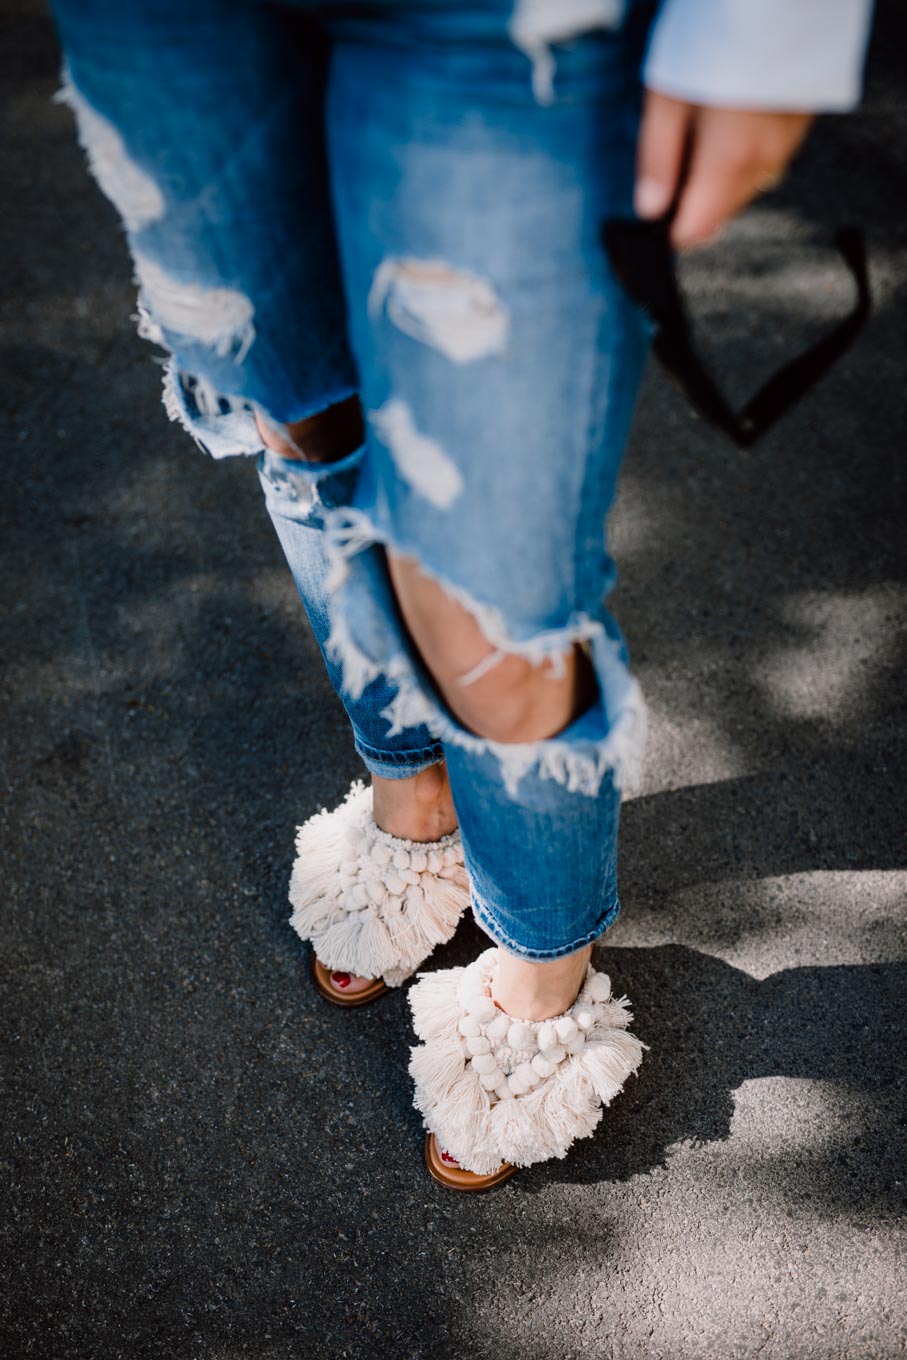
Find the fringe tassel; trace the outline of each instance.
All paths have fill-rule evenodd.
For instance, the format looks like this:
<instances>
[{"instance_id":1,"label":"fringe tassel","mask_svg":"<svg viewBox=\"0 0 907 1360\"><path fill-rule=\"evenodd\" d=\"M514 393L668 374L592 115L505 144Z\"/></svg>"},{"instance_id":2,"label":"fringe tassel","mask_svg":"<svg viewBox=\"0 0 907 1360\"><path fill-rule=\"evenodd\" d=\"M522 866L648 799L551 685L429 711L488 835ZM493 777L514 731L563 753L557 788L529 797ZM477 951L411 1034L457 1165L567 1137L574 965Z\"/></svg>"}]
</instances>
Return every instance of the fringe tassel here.
<instances>
[{"instance_id":1,"label":"fringe tassel","mask_svg":"<svg viewBox=\"0 0 907 1360\"><path fill-rule=\"evenodd\" d=\"M319 961L327 967L366 977L382 977L389 986L400 986L420 966L437 945L448 942L468 905L468 884L459 837L454 834L432 843L405 841L379 831L372 817L372 793L361 781L355 781L341 806L333 811L322 810L299 828L289 894L293 909L290 922L301 938L311 941Z\"/></svg>"},{"instance_id":2,"label":"fringe tassel","mask_svg":"<svg viewBox=\"0 0 907 1360\"><path fill-rule=\"evenodd\" d=\"M609 979L591 967L577 1001L564 1015L545 1022L522 1022L504 1038L495 1038L502 1013L489 1011L490 979L498 951L491 948L466 969L453 969L422 976L408 996L415 1030L422 1043L411 1050L410 1072L415 1082L415 1105L441 1144L464 1168L485 1175L505 1161L521 1167L565 1155L576 1139L592 1135L602 1117L603 1111L638 1067L646 1045L626 1030L631 1018L627 999L611 1000ZM515 1042L524 1046L519 1052L510 1046Z\"/></svg>"},{"instance_id":3,"label":"fringe tassel","mask_svg":"<svg viewBox=\"0 0 907 1360\"><path fill-rule=\"evenodd\" d=\"M461 968L453 968L420 976L418 983L410 992L409 1001L416 1036L425 1042L455 1035L457 1042L457 1051L460 1052L459 1037L455 1031L461 1012L457 995L458 984L465 970Z\"/></svg>"}]
</instances>

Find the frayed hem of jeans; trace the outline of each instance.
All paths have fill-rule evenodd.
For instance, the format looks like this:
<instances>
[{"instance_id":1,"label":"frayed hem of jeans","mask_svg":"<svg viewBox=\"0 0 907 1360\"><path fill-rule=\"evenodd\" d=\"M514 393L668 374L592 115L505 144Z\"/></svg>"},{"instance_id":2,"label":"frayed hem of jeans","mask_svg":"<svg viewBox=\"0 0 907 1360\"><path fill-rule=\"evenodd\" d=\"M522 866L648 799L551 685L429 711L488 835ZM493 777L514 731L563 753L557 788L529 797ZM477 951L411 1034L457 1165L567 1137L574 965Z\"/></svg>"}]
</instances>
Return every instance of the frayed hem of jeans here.
<instances>
[{"instance_id":1,"label":"frayed hem of jeans","mask_svg":"<svg viewBox=\"0 0 907 1360\"><path fill-rule=\"evenodd\" d=\"M221 392L206 378L183 372L173 355L165 361L163 375L163 403L168 417L181 425L203 451L218 459L235 456L261 455L266 449L256 421L257 414L268 428L280 432L282 424L269 415L260 404L246 397ZM292 420L302 420L321 413L358 393L356 388L344 388L335 393L323 394L303 408ZM276 458L298 472L313 469L316 474L336 474L343 469L334 464L308 463L304 460L288 460L268 449ZM139 334L158 343L165 343L144 327L140 307ZM357 449L344 464L362 453Z\"/></svg>"},{"instance_id":2,"label":"frayed hem of jeans","mask_svg":"<svg viewBox=\"0 0 907 1360\"><path fill-rule=\"evenodd\" d=\"M388 762L385 756L373 754L356 741L355 749L370 773L384 779L393 781L412 778L426 770L444 762L443 750L438 746L436 753L421 752L412 754L403 752L399 761Z\"/></svg>"},{"instance_id":3,"label":"frayed hem of jeans","mask_svg":"<svg viewBox=\"0 0 907 1360\"><path fill-rule=\"evenodd\" d=\"M171 357L165 364L163 376L163 403L168 417L181 425L201 449L216 459L234 456L248 456L261 453L264 447L255 419L255 408L248 399L219 393L207 379L182 373L178 367L175 358Z\"/></svg>"},{"instance_id":4,"label":"frayed hem of jeans","mask_svg":"<svg viewBox=\"0 0 907 1360\"><path fill-rule=\"evenodd\" d=\"M621 904L618 898L607 908L591 930L568 943L541 950L527 947L512 939L506 931L502 929L495 917L493 910L484 903L480 903L473 888L471 895L471 909L476 923L503 952L529 962L547 962L568 956L599 940L617 920L621 910Z\"/></svg>"},{"instance_id":5,"label":"frayed hem of jeans","mask_svg":"<svg viewBox=\"0 0 907 1360\"><path fill-rule=\"evenodd\" d=\"M508 795L516 797L521 778L533 771L589 798L595 796L608 773L617 789L625 791L638 787L646 732L646 708L639 685L629 673L619 643L608 635L603 621L586 614L576 615L563 627L539 631L522 640L512 637L499 610L474 599L468 592L425 564L419 554L391 541L362 510L345 508L332 512L326 520L327 588L332 625L326 648L341 666L344 690L357 699L370 682L382 675L397 688L395 697L382 714L390 724L389 737L422 724L443 743L456 746L477 755L488 753L496 757ZM575 643L588 644L609 728L601 739L572 740L566 733L534 742L504 743L472 734L457 723L422 682L401 638L388 646L386 655L370 655L354 631L349 594L354 559L366 549L393 546L398 553L415 558L420 570L471 613L498 655L521 655L535 663L550 660L555 669ZM475 670L463 683L476 677Z\"/></svg>"}]
</instances>

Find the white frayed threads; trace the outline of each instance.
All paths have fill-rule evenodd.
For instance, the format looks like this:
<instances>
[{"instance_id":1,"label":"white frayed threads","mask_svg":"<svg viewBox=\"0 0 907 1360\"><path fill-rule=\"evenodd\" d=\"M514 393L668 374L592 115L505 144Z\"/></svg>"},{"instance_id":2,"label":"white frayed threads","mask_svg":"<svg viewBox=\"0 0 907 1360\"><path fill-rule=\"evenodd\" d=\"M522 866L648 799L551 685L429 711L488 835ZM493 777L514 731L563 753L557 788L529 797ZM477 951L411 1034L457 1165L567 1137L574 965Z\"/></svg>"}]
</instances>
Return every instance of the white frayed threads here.
<instances>
[{"instance_id":1,"label":"white frayed threads","mask_svg":"<svg viewBox=\"0 0 907 1360\"><path fill-rule=\"evenodd\" d=\"M323 810L299 828L289 896L293 909L291 925L303 939L310 940L319 961L326 967L365 977L382 977L389 987L400 986L438 945L450 940L468 903L468 886L460 838L457 832L429 844L396 838L380 830L372 818L372 791L357 780L341 806L331 812Z\"/></svg>"},{"instance_id":2,"label":"white frayed threads","mask_svg":"<svg viewBox=\"0 0 907 1360\"><path fill-rule=\"evenodd\" d=\"M607 637L603 623L586 615L575 615L566 627L539 632L523 643L509 637L501 611L480 602L419 562L420 569L472 614L483 633L500 653L524 656L537 665L549 660L557 673L558 662L575 644L588 642L607 713L607 731L600 739L562 740L557 737L530 743L504 743L473 735L454 722L418 682L411 663L402 647L391 648L379 657L364 651L350 622L356 615L349 594L355 587L352 559L359 553L383 541L369 517L361 511L342 508L327 516L325 542L328 564L326 588L330 601L331 633L325 646L343 670L343 691L357 699L367 684L382 674L395 689L395 696L381 714L391 725L389 736L424 723L436 738L477 754L490 753L498 759L506 791L516 799L521 779L534 770L573 791L594 798L609 773L615 788L626 793L639 787L647 727L645 702L637 681L628 673L618 642Z\"/></svg>"},{"instance_id":3,"label":"white frayed threads","mask_svg":"<svg viewBox=\"0 0 907 1360\"><path fill-rule=\"evenodd\" d=\"M117 129L86 100L73 83L68 67L64 67L62 75L63 85L54 97L55 102L67 105L75 115L79 142L86 154L89 167L102 191L118 210L128 231L136 232L165 215L165 202L162 192L152 177L132 160Z\"/></svg>"},{"instance_id":4,"label":"white frayed threads","mask_svg":"<svg viewBox=\"0 0 907 1360\"><path fill-rule=\"evenodd\" d=\"M195 282L183 282L170 275L158 264L137 251L134 256L137 281L141 289L139 308L152 318L157 327L211 347L221 358L231 355L237 364L242 362L255 339L254 308L250 299L237 290L223 287L205 287Z\"/></svg>"},{"instance_id":5,"label":"white frayed threads","mask_svg":"<svg viewBox=\"0 0 907 1360\"><path fill-rule=\"evenodd\" d=\"M422 1043L411 1050L410 1072L415 1082L414 1103L442 1147L466 1169L482 1175L495 1172L503 1161L522 1167L565 1155L575 1140L593 1133L607 1106L640 1064L645 1046L626 1029L632 1018L626 998L613 999L608 977L590 966L576 1003L563 1015L543 1022L515 1021L496 1008L491 998L491 982L499 951L492 947L465 969L452 969L423 976L408 996L415 1030Z\"/></svg>"},{"instance_id":6,"label":"white frayed threads","mask_svg":"<svg viewBox=\"0 0 907 1360\"><path fill-rule=\"evenodd\" d=\"M618 28L624 14L625 0L518 0L507 28L513 41L532 61L532 90L538 104L550 104L555 100L554 85L555 62L550 44L567 42L584 32L600 28Z\"/></svg>"},{"instance_id":7,"label":"white frayed threads","mask_svg":"<svg viewBox=\"0 0 907 1360\"><path fill-rule=\"evenodd\" d=\"M217 458L248 455L260 449L260 441L256 441L256 430L249 403L245 398L220 394L208 379L191 375L183 375L177 370L175 358L171 357L163 367L163 402L168 418L177 422L192 436L199 448Z\"/></svg>"},{"instance_id":8,"label":"white frayed threads","mask_svg":"<svg viewBox=\"0 0 907 1360\"><path fill-rule=\"evenodd\" d=\"M428 501L439 509L447 509L463 491L463 482L459 470L437 442L416 430L409 405L397 398L392 398L380 409L369 414L379 436L388 448L401 476Z\"/></svg>"},{"instance_id":9,"label":"white frayed threads","mask_svg":"<svg viewBox=\"0 0 907 1360\"><path fill-rule=\"evenodd\" d=\"M178 392L177 385L179 380L174 359L171 358L164 366L162 382L163 386L162 398L166 413L169 419L182 425L188 432L192 433L186 413Z\"/></svg>"},{"instance_id":10,"label":"white frayed threads","mask_svg":"<svg viewBox=\"0 0 907 1360\"><path fill-rule=\"evenodd\" d=\"M199 415L205 419L216 418L225 414L222 404L230 411L241 409L244 403L242 398L223 398L208 378L192 376L181 377L176 368L175 360L171 358L164 366L163 385L163 403L169 419L180 423L191 434L197 438L190 413L187 409L185 399L180 390L181 384L185 383Z\"/></svg>"},{"instance_id":11,"label":"white frayed threads","mask_svg":"<svg viewBox=\"0 0 907 1360\"><path fill-rule=\"evenodd\" d=\"M489 282L467 270L455 269L442 260L400 257L384 260L375 272L368 300L369 313L374 319L383 309L395 326L409 336L438 350L454 363L462 364L505 351L510 325L509 313Z\"/></svg>"},{"instance_id":12,"label":"white frayed threads","mask_svg":"<svg viewBox=\"0 0 907 1360\"><path fill-rule=\"evenodd\" d=\"M137 312L132 319L136 321L138 336L162 348L167 348L166 341L161 328L151 316L140 298L137 304Z\"/></svg>"}]
</instances>

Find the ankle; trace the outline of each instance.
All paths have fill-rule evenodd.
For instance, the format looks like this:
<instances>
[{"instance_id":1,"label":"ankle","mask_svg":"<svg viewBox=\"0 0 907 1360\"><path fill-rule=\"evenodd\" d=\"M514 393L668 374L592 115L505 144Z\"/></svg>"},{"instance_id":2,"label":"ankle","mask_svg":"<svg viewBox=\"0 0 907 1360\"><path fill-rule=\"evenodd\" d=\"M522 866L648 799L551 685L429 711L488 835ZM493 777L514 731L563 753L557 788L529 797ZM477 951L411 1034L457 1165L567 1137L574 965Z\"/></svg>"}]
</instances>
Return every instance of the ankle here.
<instances>
[{"instance_id":1,"label":"ankle","mask_svg":"<svg viewBox=\"0 0 907 1360\"><path fill-rule=\"evenodd\" d=\"M561 1015L572 1006L582 986L593 950L591 945L564 958L540 963L531 963L498 950L498 964L492 977L491 992L494 1003L510 1017L530 1021L540 1021Z\"/></svg>"},{"instance_id":2,"label":"ankle","mask_svg":"<svg viewBox=\"0 0 907 1360\"><path fill-rule=\"evenodd\" d=\"M373 774L372 779L374 820L380 829L395 837L425 842L438 840L456 830L457 822L445 764L440 762L407 779L390 780Z\"/></svg>"}]
</instances>

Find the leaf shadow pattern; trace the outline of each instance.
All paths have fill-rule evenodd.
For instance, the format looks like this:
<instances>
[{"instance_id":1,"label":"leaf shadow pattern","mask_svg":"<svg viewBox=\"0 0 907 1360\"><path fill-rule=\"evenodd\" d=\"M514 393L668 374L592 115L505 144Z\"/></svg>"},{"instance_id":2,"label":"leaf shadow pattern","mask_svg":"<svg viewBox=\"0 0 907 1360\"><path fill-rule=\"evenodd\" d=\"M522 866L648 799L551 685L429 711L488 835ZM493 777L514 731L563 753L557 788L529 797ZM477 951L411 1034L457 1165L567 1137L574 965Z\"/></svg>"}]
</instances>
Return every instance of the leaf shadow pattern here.
<instances>
[{"instance_id":1,"label":"leaf shadow pattern","mask_svg":"<svg viewBox=\"0 0 907 1360\"><path fill-rule=\"evenodd\" d=\"M729 1138L736 1089L748 1079L779 1076L837 1082L860 1091L872 1140L862 1154L869 1169L895 1160L907 1117L907 1016L903 1005L907 976L907 963L785 969L761 981L726 963L681 945L601 950L601 964L610 971L615 989L634 997L634 1030L650 1046L639 1072L605 1116L600 1135L576 1146L567 1163L548 1163L532 1172L538 1182L624 1180L664 1165L668 1149L681 1142L700 1144ZM818 1174L815 1190L832 1208L848 1207L853 1199L845 1179ZM879 1199L887 1194L887 1181L879 1189ZM866 1186L859 1197L866 1208Z\"/></svg>"}]
</instances>

